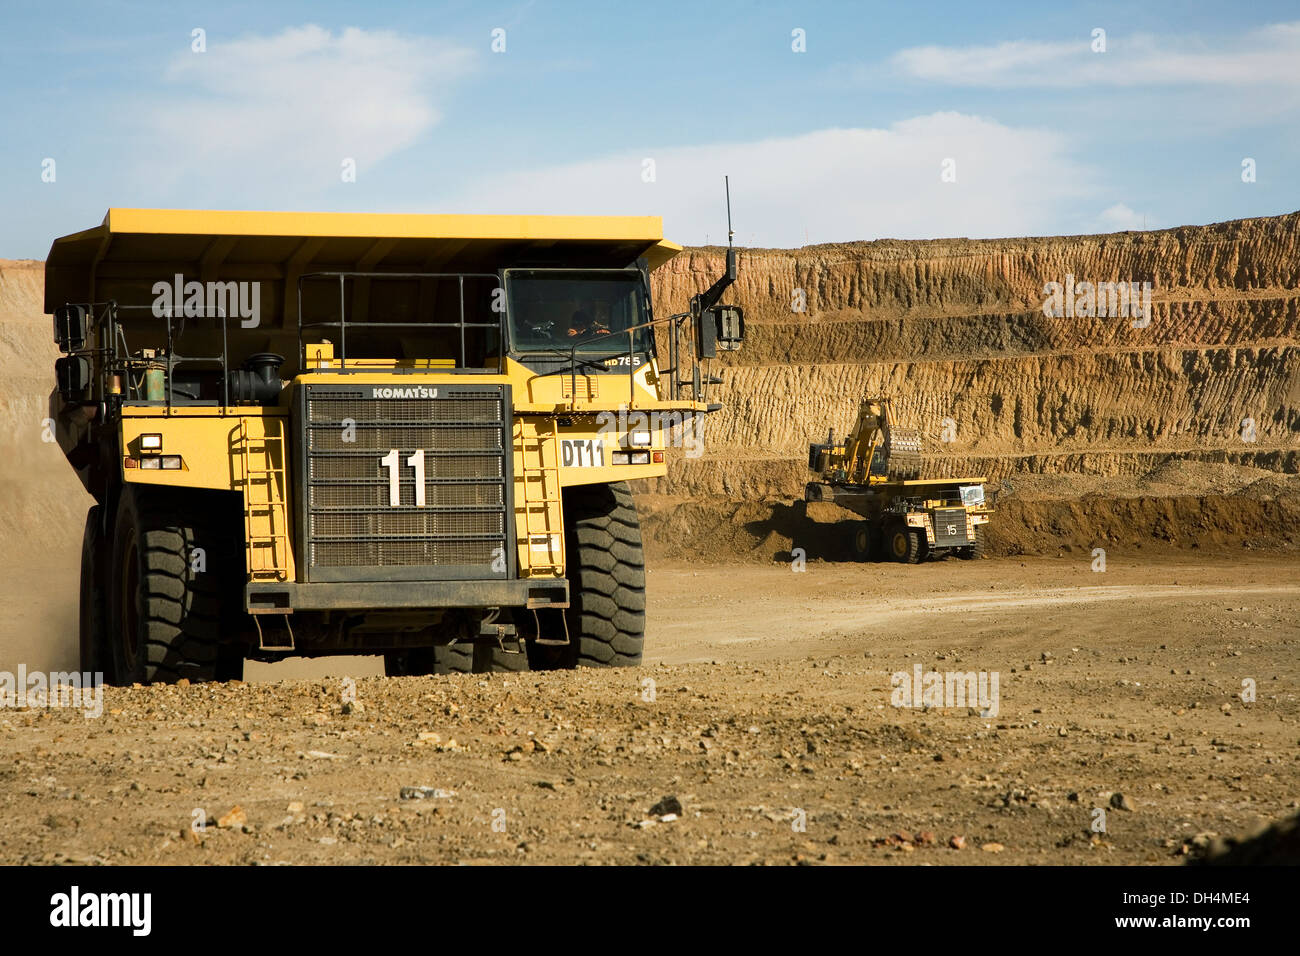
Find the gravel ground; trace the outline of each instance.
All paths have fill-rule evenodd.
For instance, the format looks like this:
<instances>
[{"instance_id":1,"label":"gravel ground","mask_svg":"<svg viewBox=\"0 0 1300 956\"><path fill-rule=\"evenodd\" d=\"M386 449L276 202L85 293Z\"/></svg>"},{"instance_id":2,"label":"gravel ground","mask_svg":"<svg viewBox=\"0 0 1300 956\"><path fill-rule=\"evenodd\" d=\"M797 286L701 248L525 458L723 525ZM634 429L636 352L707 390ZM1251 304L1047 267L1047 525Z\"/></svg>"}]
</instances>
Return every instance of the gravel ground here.
<instances>
[{"instance_id":1,"label":"gravel ground","mask_svg":"<svg viewBox=\"0 0 1300 956\"><path fill-rule=\"evenodd\" d=\"M650 651L642 669L407 678L349 677L374 665L358 659L331 661L332 677L218 685L106 689L98 720L71 709L0 710L0 863L498 863L1179 863L1214 842L1295 812L1300 711L1296 687L1300 592L1290 560L1255 556L1248 561L1164 564L1113 559L1103 588L1079 559L998 560L902 567L812 564L794 587L785 567L661 568L652 573ZM893 676L921 671L998 673L996 716L967 706L897 707ZM1253 703L1240 699L1247 680L1257 687Z\"/></svg>"}]
</instances>

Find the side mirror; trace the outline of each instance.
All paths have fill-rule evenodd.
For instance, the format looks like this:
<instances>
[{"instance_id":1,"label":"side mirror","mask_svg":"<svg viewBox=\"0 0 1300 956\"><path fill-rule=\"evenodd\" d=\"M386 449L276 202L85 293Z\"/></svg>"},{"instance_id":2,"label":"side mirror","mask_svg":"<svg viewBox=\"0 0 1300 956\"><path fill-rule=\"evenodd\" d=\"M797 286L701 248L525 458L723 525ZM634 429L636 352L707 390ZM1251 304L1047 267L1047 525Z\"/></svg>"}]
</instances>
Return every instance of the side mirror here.
<instances>
[{"instance_id":1,"label":"side mirror","mask_svg":"<svg viewBox=\"0 0 1300 956\"><path fill-rule=\"evenodd\" d=\"M82 349L85 344L87 329L87 310L81 305L63 305L54 311L54 341L62 352L68 353Z\"/></svg>"},{"instance_id":2,"label":"side mirror","mask_svg":"<svg viewBox=\"0 0 1300 956\"><path fill-rule=\"evenodd\" d=\"M55 361L55 368L58 391L65 402L72 402L82 399L90 383L90 364L85 358L78 356L66 356Z\"/></svg>"},{"instance_id":3,"label":"side mirror","mask_svg":"<svg viewBox=\"0 0 1300 956\"><path fill-rule=\"evenodd\" d=\"M697 338L697 354L700 359L716 357L719 350L726 351L738 350L744 336L743 312L739 307L719 305L706 310L700 317L696 324Z\"/></svg>"},{"instance_id":4,"label":"side mirror","mask_svg":"<svg viewBox=\"0 0 1300 956\"><path fill-rule=\"evenodd\" d=\"M716 328L716 337L718 348L724 351L734 351L739 349L744 338L744 323L743 310L737 306L719 305L710 310L713 315Z\"/></svg>"}]
</instances>

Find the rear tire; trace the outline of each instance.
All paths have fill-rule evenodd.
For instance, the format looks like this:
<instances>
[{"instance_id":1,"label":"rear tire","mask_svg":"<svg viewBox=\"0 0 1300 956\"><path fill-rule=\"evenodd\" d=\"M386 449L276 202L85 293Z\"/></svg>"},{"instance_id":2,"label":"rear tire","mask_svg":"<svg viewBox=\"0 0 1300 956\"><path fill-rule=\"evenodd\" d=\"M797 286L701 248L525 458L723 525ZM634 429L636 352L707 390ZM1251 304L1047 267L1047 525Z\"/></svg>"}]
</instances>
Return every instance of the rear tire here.
<instances>
[{"instance_id":1,"label":"rear tire","mask_svg":"<svg viewBox=\"0 0 1300 956\"><path fill-rule=\"evenodd\" d=\"M912 564L919 563L923 550L923 543L922 532L918 529L910 528L902 524L894 524L888 532L889 553L893 560L903 563Z\"/></svg>"},{"instance_id":2,"label":"rear tire","mask_svg":"<svg viewBox=\"0 0 1300 956\"><path fill-rule=\"evenodd\" d=\"M514 653L506 652L492 644L460 642L455 644L391 651L384 654L385 674L390 677L480 673L504 673L525 672L529 670L527 656L524 652Z\"/></svg>"},{"instance_id":3,"label":"rear tire","mask_svg":"<svg viewBox=\"0 0 1300 956\"><path fill-rule=\"evenodd\" d=\"M472 673L474 645L466 643L390 651L384 654L385 674L390 677L405 676L426 676L434 674Z\"/></svg>"},{"instance_id":4,"label":"rear tire","mask_svg":"<svg viewBox=\"0 0 1300 956\"><path fill-rule=\"evenodd\" d=\"M530 668L527 654L521 646L519 652L507 652L493 644L481 643L474 646L473 659L473 669L475 673L509 673L528 672Z\"/></svg>"},{"instance_id":5,"label":"rear tire","mask_svg":"<svg viewBox=\"0 0 1300 956\"><path fill-rule=\"evenodd\" d=\"M103 507L97 504L89 508L83 535L80 576L79 622L79 651L80 671L93 674L107 671L107 648L105 642L105 621L107 612L103 578L104 537L101 526Z\"/></svg>"},{"instance_id":6,"label":"rear tire","mask_svg":"<svg viewBox=\"0 0 1300 956\"><path fill-rule=\"evenodd\" d=\"M209 522L219 521L224 511L195 493L186 494L159 487L126 487L121 490L111 545L111 573L107 587L108 639L113 684L172 682L184 678L194 682L215 680L232 665L236 651L220 647L223 583L228 580L235 560ZM204 548L202 570L195 570L195 548ZM238 658L242 672L242 652Z\"/></svg>"},{"instance_id":7,"label":"rear tire","mask_svg":"<svg viewBox=\"0 0 1300 956\"><path fill-rule=\"evenodd\" d=\"M431 650L434 663L433 674L468 674L474 671L474 661L475 645L468 642L460 642L454 644L434 646Z\"/></svg>"},{"instance_id":8,"label":"rear tire","mask_svg":"<svg viewBox=\"0 0 1300 956\"><path fill-rule=\"evenodd\" d=\"M875 530L870 522L862 521L853 523L850 541L850 550L854 561L865 562L873 560L877 549L875 539Z\"/></svg>"},{"instance_id":9,"label":"rear tire","mask_svg":"<svg viewBox=\"0 0 1300 956\"><path fill-rule=\"evenodd\" d=\"M216 666L216 680L220 682L237 681L242 681L244 676L245 655L242 646L223 644L218 646L218 656Z\"/></svg>"},{"instance_id":10,"label":"rear tire","mask_svg":"<svg viewBox=\"0 0 1300 956\"><path fill-rule=\"evenodd\" d=\"M570 588L570 607L565 616L570 644L560 646L534 645L529 648L535 669L638 666L642 660L645 622L645 571L640 525L631 493L626 481L604 485L577 486L566 490L563 499L567 571Z\"/></svg>"}]
</instances>

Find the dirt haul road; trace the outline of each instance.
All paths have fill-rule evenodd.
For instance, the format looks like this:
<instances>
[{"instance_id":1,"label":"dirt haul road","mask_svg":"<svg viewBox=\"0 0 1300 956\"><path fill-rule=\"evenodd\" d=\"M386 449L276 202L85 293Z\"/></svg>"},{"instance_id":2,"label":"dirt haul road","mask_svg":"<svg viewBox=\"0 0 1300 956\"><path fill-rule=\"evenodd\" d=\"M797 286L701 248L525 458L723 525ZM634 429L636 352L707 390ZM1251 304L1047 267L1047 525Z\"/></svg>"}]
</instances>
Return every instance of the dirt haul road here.
<instances>
[{"instance_id":1,"label":"dirt haul road","mask_svg":"<svg viewBox=\"0 0 1300 956\"><path fill-rule=\"evenodd\" d=\"M64 707L0 713L0 863L533 863L1177 863L1212 841L1294 812L1300 708L1296 693L1300 590L1291 557L1248 555L1234 561L1112 556L1103 574L1083 555L903 566L810 562L802 574L785 565L658 566L651 573L650 660L636 670L356 680L354 705L342 679L106 690L98 720ZM974 673L976 692L966 706L894 707L917 674ZM428 789L423 799L401 798L406 787Z\"/></svg>"}]
</instances>

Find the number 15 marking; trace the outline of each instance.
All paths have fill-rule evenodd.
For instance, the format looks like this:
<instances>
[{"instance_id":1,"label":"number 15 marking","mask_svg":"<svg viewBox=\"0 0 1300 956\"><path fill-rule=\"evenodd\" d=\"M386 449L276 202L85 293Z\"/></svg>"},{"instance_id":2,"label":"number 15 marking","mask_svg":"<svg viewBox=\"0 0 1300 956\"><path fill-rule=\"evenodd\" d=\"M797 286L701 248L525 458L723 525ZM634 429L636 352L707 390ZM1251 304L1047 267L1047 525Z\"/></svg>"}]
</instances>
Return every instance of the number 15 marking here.
<instances>
[{"instance_id":1,"label":"number 15 marking","mask_svg":"<svg viewBox=\"0 0 1300 956\"><path fill-rule=\"evenodd\" d=\"M400 457L398 449L391 449L389 453L380 460L381 466L389 470L389 494L390 506L398 508L400 501L399 468ZM425 506L425 458L423 449L419 449L406 459L406 464L415 471L415 506L420 507Z\"/></svg>"}]
</instances>

